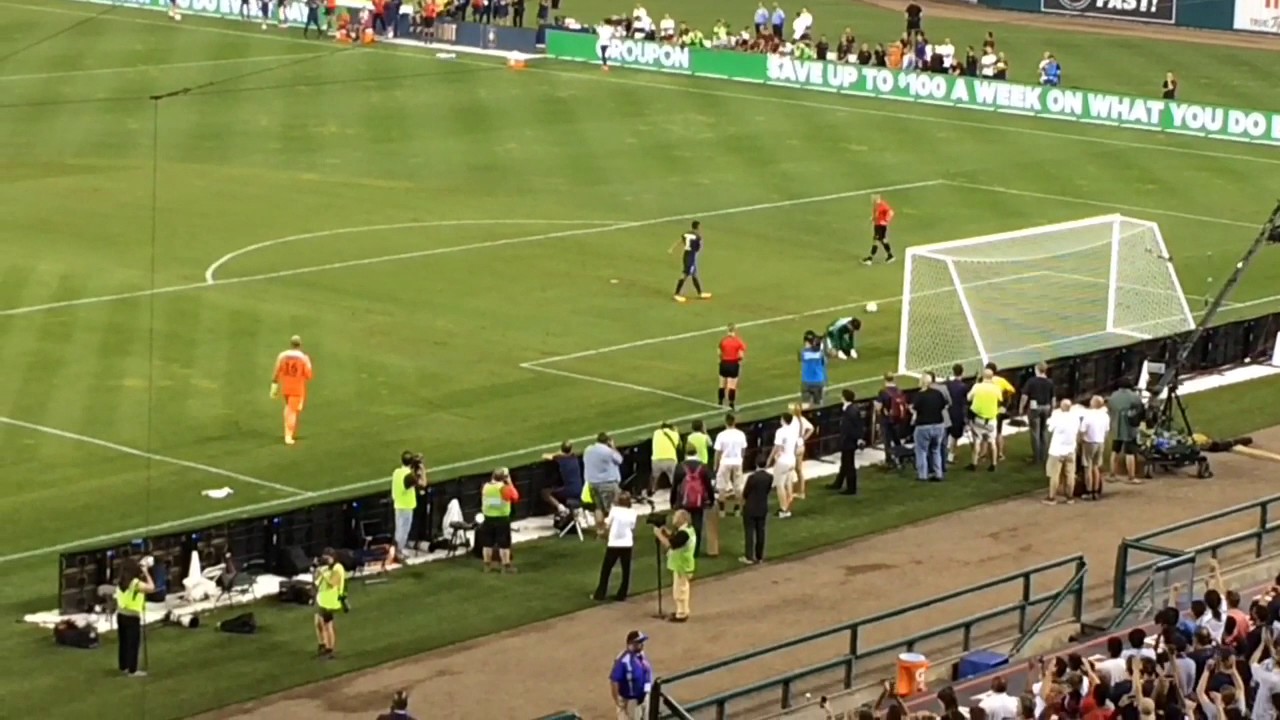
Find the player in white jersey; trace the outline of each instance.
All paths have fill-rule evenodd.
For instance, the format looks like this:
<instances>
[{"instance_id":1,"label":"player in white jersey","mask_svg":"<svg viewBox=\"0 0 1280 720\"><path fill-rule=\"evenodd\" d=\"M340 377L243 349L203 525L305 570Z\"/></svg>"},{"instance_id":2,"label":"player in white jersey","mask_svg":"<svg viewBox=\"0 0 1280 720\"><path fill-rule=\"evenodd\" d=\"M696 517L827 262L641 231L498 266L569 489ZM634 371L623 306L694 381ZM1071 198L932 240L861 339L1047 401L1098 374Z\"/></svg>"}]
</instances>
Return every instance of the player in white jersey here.
<instances>
[{"instance_id":1,"label":"player in white jersey","mask_svg":"<svg viewBox=\"0 0 1280 720\"><path fill-rule=\"evenodd\" d=\"M596 26L596 32L598 39L598 53L601 63L602 70L609 71L608 58L609 49L612 43L615 33L615 29L610 20L606 19Z\"/></svg>"}]
</instances>

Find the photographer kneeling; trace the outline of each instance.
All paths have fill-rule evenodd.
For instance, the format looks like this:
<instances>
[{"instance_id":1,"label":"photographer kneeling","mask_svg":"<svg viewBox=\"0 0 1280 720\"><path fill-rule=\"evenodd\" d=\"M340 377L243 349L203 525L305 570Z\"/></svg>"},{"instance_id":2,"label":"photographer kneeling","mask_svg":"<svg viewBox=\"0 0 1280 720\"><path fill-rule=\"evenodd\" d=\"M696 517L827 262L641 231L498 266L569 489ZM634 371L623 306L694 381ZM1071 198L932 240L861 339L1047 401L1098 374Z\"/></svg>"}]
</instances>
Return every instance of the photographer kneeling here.
<instances>
[{"instance_id":1,"label":"photographer kneeling","mask_svg":"<svg viewBox=\"0 0 1280 720\"><path fill-rule=\"evenodd\" d=\"M688 621L690 610L691 581L696 568L696 562L694 551L697 541L697 535L691 524L690 514L684 510L677 510L672 516L672 530L662 527L655 527L654 532L658 541L667 551L667 566L673 575L672 595L675 606L675 612L668 620L681 623Z\"/></svg>"}]
</instances>

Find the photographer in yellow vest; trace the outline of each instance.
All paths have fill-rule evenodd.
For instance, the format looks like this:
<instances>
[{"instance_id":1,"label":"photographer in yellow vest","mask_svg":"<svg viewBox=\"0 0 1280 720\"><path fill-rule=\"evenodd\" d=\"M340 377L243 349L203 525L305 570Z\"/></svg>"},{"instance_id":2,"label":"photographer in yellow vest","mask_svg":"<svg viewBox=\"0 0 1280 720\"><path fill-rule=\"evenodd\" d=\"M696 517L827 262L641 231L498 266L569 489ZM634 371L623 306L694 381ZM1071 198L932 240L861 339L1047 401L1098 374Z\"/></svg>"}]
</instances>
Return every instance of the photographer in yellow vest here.
<instances>
[{"instance_id":1,"label":"photographer in yellow vest","mask_svg":"<svg viewBox=\"0 0 1280 720\"><path fill-rule=\"evenodd\" d=\"M691 524L691 516L684 510L678 510L672 515L671 528L657 527L653 530L658 541L667 552L667 566L673 575L672 592L675 609L674 613L666 619L672 622L682 623L689 620L691 583L696 567L695 551L697 536Z\"/></svg>"},{"instance_id":2,"label":"photographer in yellow vest","mask_svg":"<svg viewBox=\"0 0 1280 720\"><path fill-rule=\"evenodd\" d=\"M511 519L512 505L519 501L520 496L512 481L507 468L498 468L492 474L490 480L481 488L481 513L484 519L477 532L477 538L482 548L485 573L495 569L495 554L500 562L502 571L510 573L515 572L511 557L512 534L511 529Z\"/></svg>"},{"instance_id":3,"label":"photographer in yellow vest","mask_svg":"<svg viewBox=\"0 0 1280 720\"><path fill-rule=\"evenodd\" d=\"M118 668L129 677L146 677L146 672L139 669L139 658L142 642L142 627L147 595L156 589L148 570L150 558L143 558L144 562L129 557L122 565L115 596L117 608L116 621L119 645L118 654Z\"/></svg>"},{"instance_id":4,"label":"photographer in yellow vest","mask_svg":"<svg viewBox=\"0 0 1280 720\"><path fill-rule=\"evenodd\" d=\"M397 557L408 558L408 545L414 516L418 502L418 490L427 486L427 480L422 455L404 451L401 457L401 466L394 470L391 477L391 494L394 511L394 538Z\"/></svg>"},{"instance_id":5,"label":"photographer in yellow vest","mask_svg":"<svg viewBox=\"0 0 1280 720\"><path fill-rule=\"evenodd\" d=\"M331 548L325 548L320 559L320 564L315 571L316 603L315 626L318 643L317 653L319 657L326 659L335 659L336 636L334 626L334 617L337 612L345 610L345 592L346 570L337 560L335 551Z\"/></svg>"}]
</instances>

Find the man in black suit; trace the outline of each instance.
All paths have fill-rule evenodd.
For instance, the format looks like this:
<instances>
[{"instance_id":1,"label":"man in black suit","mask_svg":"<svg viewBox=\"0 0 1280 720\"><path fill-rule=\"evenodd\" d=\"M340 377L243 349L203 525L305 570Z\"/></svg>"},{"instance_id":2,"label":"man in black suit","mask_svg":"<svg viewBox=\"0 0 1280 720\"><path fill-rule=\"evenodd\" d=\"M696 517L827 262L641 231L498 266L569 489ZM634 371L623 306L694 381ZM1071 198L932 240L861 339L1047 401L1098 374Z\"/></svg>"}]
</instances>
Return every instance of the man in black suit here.
<instances>
[{"instance_id":1,"label":"man in black suit","mask_svg":"<svg viewBox=\"0 0 1280 720\"><path fill-rule=\"evenodd\" d=\"M755 464L756 469L744 481L741 496L744 533L744 555L739 561L748 564L758 564L764 560L766 523L769 515L769 499L773 491L773 474L762 466L768 457L767 453L756 453Z\"/></svg>"},{"instance_id":2,"label":"man in black suit","mask_svg":"<svg viewBox=\"0 0 1280 720\"><path fill-rule=\"evenodd\" d=\"M852 389L847 388L842 391L843 406L840 421L840 463L835 482L830 487L846 495L857 495L857 486L856 453L863 438L864 430L860 408L855 404L856 395Z\"/></svg>"}]
</instances>

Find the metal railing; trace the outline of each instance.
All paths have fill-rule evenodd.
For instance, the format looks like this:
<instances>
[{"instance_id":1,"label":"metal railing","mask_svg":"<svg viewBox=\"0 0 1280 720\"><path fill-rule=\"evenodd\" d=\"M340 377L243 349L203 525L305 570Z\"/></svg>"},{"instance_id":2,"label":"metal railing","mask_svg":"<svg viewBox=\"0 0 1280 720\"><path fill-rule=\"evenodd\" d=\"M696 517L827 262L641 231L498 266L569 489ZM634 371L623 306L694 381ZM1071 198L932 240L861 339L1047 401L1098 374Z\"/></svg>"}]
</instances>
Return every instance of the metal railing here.
<instances>
[{"instance_id":1,"label":"metal railing","mask_svg":"<svg viewBox=\"0 0 1280 720\"><path fill-rule=\"evenodd\" d=\"M1137 577L1140 586L1145 585L1149 575L1159 569L1160 576L1156 576L1154 592L1167 591L1172 583L1173 569L1182 569L1181 583L1189 592L1196 577L1196 567L1203 555L1214 559L1228 554L1233 562L1259 559L1272 552L1280 552L1280 542L1272 545L1268 543L1280 530L1280 521L1271 521L1280 514L1272 511L1271 506L1280 502L1280 495L1273 495L1161 528L1147 533L1122 540L1118 547L1113 584L1113 608L1126 608L1133 593L1141 588L1130 589L1131 582ZM1167 537L1190 531L1204 530L1207 525L1226 522L1250 526L1248 530L1234 532L1206 542L1195 543L1188 547L1176 547L1176 538ZM1150 559L1136 559L1134 555L1155 557ZM1167 581L1162 584L1161 575Z\"/></svg>"},{"instance_id":2,"label":"metal railing","mask_svg":"<svg viewBox=\"0 0 1280 720\"><path fill-rule=\"evenodd\" d=\"M845 690L853 688L856 664L860 660L888 653L913 652L923 643L957 633L962 651L974 649L974 627L995 620L1016 620L1017 634L1024 638L1032 626L1032 612L1043 606L1060 606L1068 597L1073 599L1073 619L1080 620L1083 612L1086 565L1084 556L1078 554L994 579L921 602L804 635L783 642L749 651L705 665L655 680L652 690L648 720L663 720L670 717L661 710L665 701L675 702L672 693L673 686L778 653L847 635L849 650L837 657L705 698L679 703L686 714L712 709L717 720L729 717L728 704L764 692L777 691L777 707L784 710L794 706L795 684L835 670L842 671L841 684ZM1019 600L938 627L870 647L865 638L868 630L881 624L900 620L909 613L926 610L936 611L942 604L1013 584L1018 586ZM1069 569L1073 572L1067 584L1055 584L1052 591L1036 593L1033 584L1038 576ZM1044 611L1034 620L1042 626L1050 613Z\"/></svg>"},{"instance_id":3,"label":"metal railing","mask_svg":"<svg viewBox=\"0 0 1280 720\"><path fill-rule=\"evenodd\" d=\"M1051 620L1057 611L1067 599L1073 599L1072 618L1079 620L1083 617L1083 604L1087 567L1081 562L1071 578L1050 601L1041 613L1014 643L1008 653L1009 657L1017 657L1038 635Z\"/></svg>"}]
</instances>

